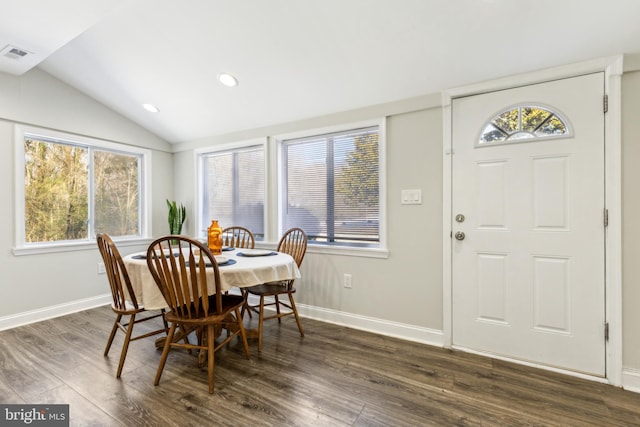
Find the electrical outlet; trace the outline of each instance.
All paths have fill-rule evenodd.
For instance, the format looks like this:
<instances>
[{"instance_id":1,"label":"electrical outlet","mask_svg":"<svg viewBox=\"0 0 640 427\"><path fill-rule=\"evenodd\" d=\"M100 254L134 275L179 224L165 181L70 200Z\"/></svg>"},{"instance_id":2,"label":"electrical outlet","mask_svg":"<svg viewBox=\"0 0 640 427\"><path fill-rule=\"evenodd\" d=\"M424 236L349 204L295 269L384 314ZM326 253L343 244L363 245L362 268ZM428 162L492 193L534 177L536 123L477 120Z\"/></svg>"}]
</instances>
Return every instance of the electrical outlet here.
<instances>
[{"instance_id":1,"label":"electrical outlet","mask_svg":"<svg viewBox=\"0 0 640 427\"><path fill-rule=\"evenodd\" d=\"M105 266L104 263L100 262L99 261L97 268L98 274L105 274L106 272Z\"/></svg>"},{"instance_id":2,"label":"electrical outlet","mask_svg":"<svg viewBox=\"0 0 640 427\"><path fill-rule=\"evenodd\" d=\"M345 288L352 288L352 275L350 274L344 274L343 280L343 284Z\"/></svg>"}]
</instances>

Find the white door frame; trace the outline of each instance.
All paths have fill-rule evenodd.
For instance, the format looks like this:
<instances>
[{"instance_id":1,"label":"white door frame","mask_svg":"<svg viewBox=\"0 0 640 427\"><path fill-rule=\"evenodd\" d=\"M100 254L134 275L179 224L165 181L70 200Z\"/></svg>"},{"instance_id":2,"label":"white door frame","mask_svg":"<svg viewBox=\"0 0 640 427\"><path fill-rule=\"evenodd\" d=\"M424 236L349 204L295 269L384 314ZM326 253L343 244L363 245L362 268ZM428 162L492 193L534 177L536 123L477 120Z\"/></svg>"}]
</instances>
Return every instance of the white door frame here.
<instances>
[{"instance_id":1,"label":"white door frame","mask_svg":"<svg viewBox=\"0 0 640 427\"><path fill-rule=\"evenodd\" d=\"M452 99L459 97L472 95L597 72L605 72L605 92L608 96L608 111L605 115L605 206L608 210L609 222L606 229L605 264L606 273L605 280L605 318L609 325L609 339L606 345L606 379L609 384L622 386L622 304L621 261L622 257L621 210L621 81L623 70L623 56L618 55L540 71L517 75L482 83L446 90L442 95L443 121L443 312L443 346L452 347L452 242L451 238L452 168L451 150L452 144ZM587 376L589 379L602 380ZM578 375L571 372L565 372L574 375Z\"/></svg>"}]
</instances>

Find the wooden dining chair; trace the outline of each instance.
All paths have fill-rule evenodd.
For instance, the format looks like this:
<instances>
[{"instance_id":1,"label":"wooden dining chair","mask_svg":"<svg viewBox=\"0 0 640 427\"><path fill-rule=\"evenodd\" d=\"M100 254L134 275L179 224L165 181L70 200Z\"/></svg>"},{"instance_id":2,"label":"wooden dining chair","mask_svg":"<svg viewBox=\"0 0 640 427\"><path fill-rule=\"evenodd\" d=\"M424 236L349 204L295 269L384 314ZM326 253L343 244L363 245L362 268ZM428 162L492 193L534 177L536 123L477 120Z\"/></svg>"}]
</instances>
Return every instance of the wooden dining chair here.
<instances>
[{"instance_id":1,"label":"wooden dining chair","mask_svg":"<svg viewBox=\"0 0 640 427\"><path fill-rule=\"evenodd\" d=\"M223 246L231 247L236 248L253 249L255 245L255 239L253 233L248 229L244 227L238 226L232 226L223 229L222 233L223 239Z\"/></svg>"},{"instance_id":2,"label":"wooden dining chair","mask_svg":"<svg viewBox=\"0 0 640 427\"><path fill-rule=\"evenodd\" d=\"M222 233L223 237L223 246L245 249L254 249L255 245L255 239L253 233L247 228L240 226L232 226L224 229ZM247 312L250 318L252 317L251 312L246 305L248 295L246 289L240 288L241 294L245 300L242 310L242 313Z\"/></svg>"},{"instance_id":3,"label":"wooden dining chair","mask_svg":"<svg viewBox=\"0 0 640 427\"><path fill-rule=\"evenodd\" d=\"M115 378L120 378L130 342L162 333L166 333L169 329L164 310L149 312L137 301L125 264L115 244L107 234L97 234L97 242L105 267L112 294L112 310L117 314L103 355L107 357L117 331L121 330L125 335L124 342L122 346L119 364ZM137 336L133 336L133 329L135 324L153 319L161 317L164 324L163 328L154 330ZM136 316L143 313L143 317L136 318ZM123 316L128 322L124 323Z\"/></svg>"},{"instance_id":4,"label":"wooden dining chair","mask_svg":"<svg viewBox=\"0 0 640 427\"><path fill-rule=\"evenodd\" d=\"M256 305L252 305L247 302L246 306L250 310L255 311L259 315L258 338L258 350L262 351L263 331L263 321L277 318L280 323L282 317L294 315L301 336L304 336L304 331L298 313L293 296L296 291L294 284L294 279L281 282L272 282L245 288L248 294L259 296L260 302ZM304 231L300 228L291 228L283 234L278 244L277 251L291 255L300 268L306 252L307 244L307 237ZM275 306L276 313L273 315L265 316L264 310L265 306ZM290 303L283 302L279 297L287 294ZM265 297L273 297L273 302L265 303Z\"/></svg>"},{"instance_id":5,"label":"wooden dining chair","mask_svg":"<svg viewBox=\"0 0 640 427\"><path fill-rule=\"evenodd\" d=\"M213 255L206 246L198 241L185 236L169 235L160 238L151 243L147 251L147 264L154 279L171 310L165 316L170 325L168 336L163 349L154 384L158 386L170 349L174 347L200 350L201 354L206 351L208 370L209 394L214 392L214 354L234 337L240 335L244 348L246 359L250 357L247 340L240 309L243 305L244 299L239 295L225 294L221 289L220 276L218 266ZM198 337L197 344L178 342L173 339L178 325L186 330L195 330ZM222 327L228 330L228 334L216 344L215 339L220 336ZM174 251L180 255L173 256Z\"/></svg>"}]
</instances>

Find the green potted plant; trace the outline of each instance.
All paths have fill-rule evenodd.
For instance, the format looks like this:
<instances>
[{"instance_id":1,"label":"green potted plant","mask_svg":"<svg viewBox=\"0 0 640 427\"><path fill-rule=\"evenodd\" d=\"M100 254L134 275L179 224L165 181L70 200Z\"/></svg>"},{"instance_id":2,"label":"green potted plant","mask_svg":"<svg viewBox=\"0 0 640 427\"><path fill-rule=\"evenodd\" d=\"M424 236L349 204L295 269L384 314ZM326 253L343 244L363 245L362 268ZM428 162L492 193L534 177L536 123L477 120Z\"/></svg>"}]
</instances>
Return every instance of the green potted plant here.
<instances>
[{"instance_id":1,"label":"green potted plant","mask_svg":"<svg viewBox=\"0 0 640 427\"><path fill-rule=\"evenodd\" d=\"M186 210L185 206L181 204L179 207L175 201L169 201L167 198L166 202L168 207L168 219L170 234L176 235L181 234L183 224L186 218Z\"/></svg>"}]
</instances>

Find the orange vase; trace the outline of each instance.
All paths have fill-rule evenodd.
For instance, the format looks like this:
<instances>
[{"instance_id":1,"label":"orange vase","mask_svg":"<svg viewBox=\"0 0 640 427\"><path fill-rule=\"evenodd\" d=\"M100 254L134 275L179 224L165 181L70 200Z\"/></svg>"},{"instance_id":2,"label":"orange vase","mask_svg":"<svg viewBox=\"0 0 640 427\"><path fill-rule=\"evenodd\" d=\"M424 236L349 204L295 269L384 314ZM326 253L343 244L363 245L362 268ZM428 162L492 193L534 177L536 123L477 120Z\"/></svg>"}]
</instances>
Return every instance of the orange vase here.
<instances>
[{"instance_id":1,"label":"orange vase","mask_svg":"<svg viewBox=\"0 0 640 427\"><path fill-rule=\"evenodd\" d=\"M212 220L212 224L208 229L208 246L211 251L214 255L218 255L222 253L222 229L218 223L218 220Z\"/></svg>"}]
</instances>

